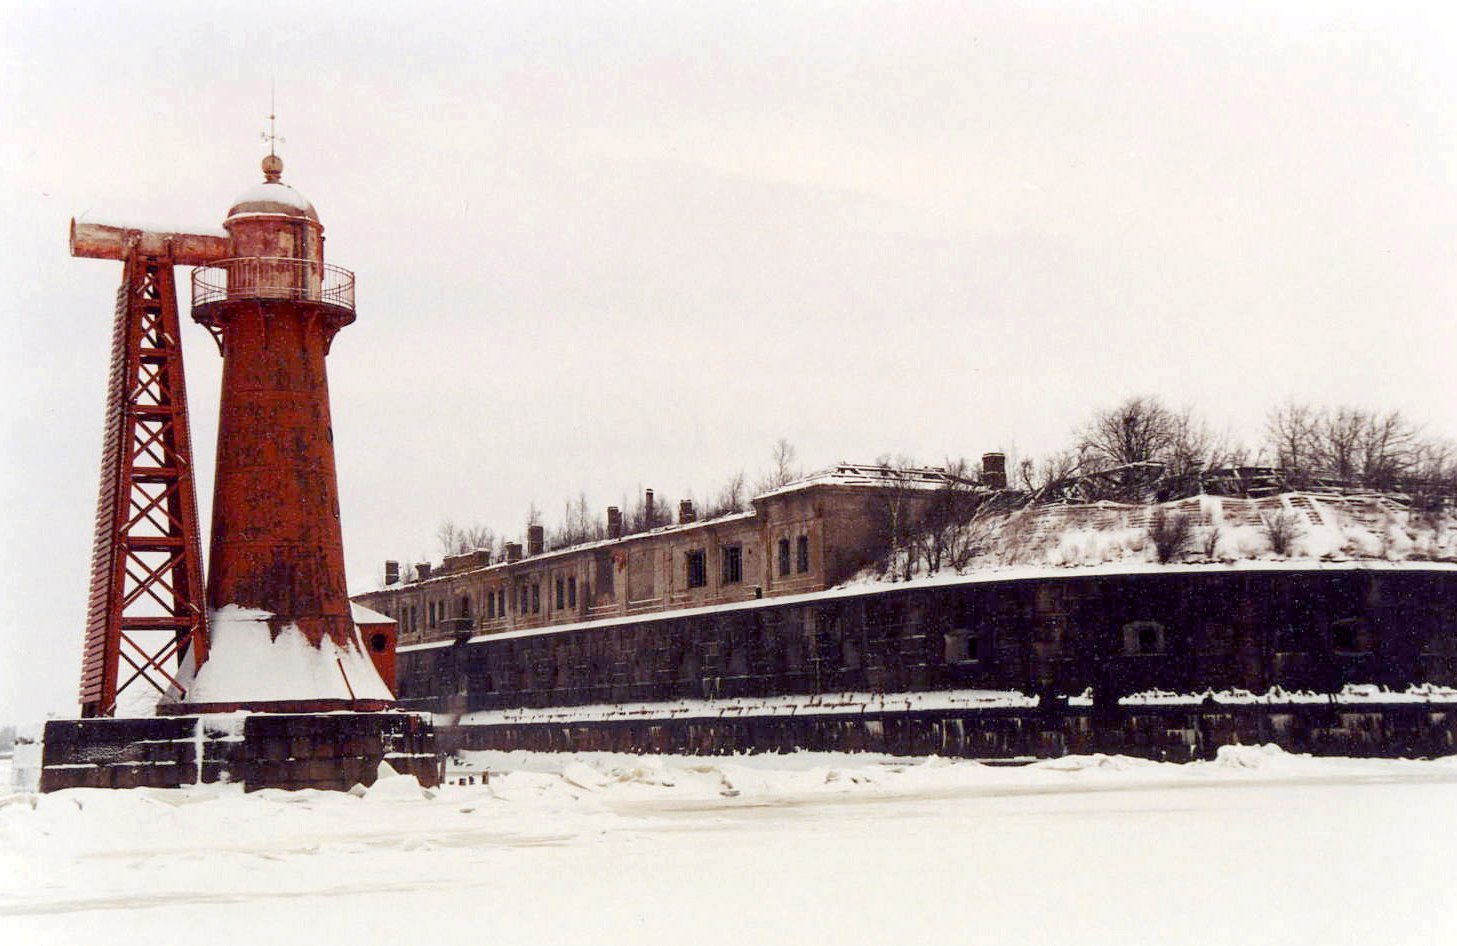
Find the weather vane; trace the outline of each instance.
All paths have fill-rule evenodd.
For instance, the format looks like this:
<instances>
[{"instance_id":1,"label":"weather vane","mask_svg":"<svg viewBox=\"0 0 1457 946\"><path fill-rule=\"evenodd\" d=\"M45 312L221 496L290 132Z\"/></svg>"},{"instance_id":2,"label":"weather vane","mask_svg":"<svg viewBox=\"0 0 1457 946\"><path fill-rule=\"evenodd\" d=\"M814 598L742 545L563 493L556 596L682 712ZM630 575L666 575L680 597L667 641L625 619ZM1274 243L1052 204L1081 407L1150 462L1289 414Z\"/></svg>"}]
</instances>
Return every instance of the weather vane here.
<instances>
[{"instance_id":1,"label":"weather vane","mask_svg":"<svg viewBox=\"0 0 1457 946\"><path fill-rule=\"evenodd\" d=\"M276 155L276 143L286 143L286 139L279 137L276 133L276 88L271 84L270 95L270 113L268 117L270 125L268 131L261 133L261 139L268 142L270 146L270 155Z\"/></svg>"}]
</instances>

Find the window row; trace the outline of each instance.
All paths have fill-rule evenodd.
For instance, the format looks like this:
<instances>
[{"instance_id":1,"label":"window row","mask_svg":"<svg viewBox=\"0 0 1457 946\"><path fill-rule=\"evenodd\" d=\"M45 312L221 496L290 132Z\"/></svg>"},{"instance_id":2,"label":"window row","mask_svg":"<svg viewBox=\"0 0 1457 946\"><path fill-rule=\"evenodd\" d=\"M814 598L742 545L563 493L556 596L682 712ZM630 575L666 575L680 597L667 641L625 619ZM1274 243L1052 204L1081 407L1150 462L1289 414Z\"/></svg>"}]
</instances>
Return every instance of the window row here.
<instances>
[{"instance_id":1,"label":"window row","mask_svg":"<svg viewBox=\"0 0 1457 946\"><path fill-rule=\"evenodd\" d=\"M487 591L484 596L485 620L492 620L504 616L513 611L520 614L536 614L541 612L541 589L539 581ZM557 611L577 608L578 596L577 578L573 576L557 576L554 581L554 606ZM426 628L437 628L450 618L448 601L432 601L427 603ZM408 631L418 630L415 606L400 606L400 629ZM470 595L461 595L456 617L468 619L473 616Z\"/></svg>"},{"instance_id":2,"label":"window row","mask_svg":"<svg viewBox=\"0 0 1457 946\"><path fill-rule=\"evenodd\" d=\"M807 573L810 568L810 544L808 535L799 535L793 543L793 557L794 571L800 574ZM791 572L791 542L788 537L778 539L777 554L777 570L780 577L788 576Z\"/></svg>"},{"instance_id":3,"label":"window row","mask_svg":"<svg viewBox=\"0 0 1457 946\"><path fill-rule=\"evenodd\" d=\"M743 579L743 554L741 544L723 546L719 550L720 572L720 585L739 584ZM707 586L707 562L706 551L701 548L684 553L688 588L699 588Z\"/></svg>"}]
</instances>

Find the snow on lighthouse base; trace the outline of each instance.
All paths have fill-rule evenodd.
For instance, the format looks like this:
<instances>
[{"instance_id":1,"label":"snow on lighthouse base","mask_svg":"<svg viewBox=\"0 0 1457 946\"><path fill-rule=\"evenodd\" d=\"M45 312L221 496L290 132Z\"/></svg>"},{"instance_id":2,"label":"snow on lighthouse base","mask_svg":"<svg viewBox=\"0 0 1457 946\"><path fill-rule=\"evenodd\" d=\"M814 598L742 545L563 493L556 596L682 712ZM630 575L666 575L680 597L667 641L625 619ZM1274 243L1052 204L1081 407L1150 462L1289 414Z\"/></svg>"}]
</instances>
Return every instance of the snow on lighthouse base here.
<instances>
[{"instance_id":1,"label":"snow on lighthouse base","mask_svg":"<svg viewBox=\"0 0 1457 946\"><path fill-rule=\"evenodd\" d=\"M184 675L185 702L162 703L156 710L160 715L245 710L265 712L376 711L395 707L394 696L365 652L356 628L351 646L342 646L325 636L316 646L294 622L276 628L270 625L274 616L268 611L229 605L209 613L210 647L208 659L192 674Z\"/></svg>"}]
</instances>

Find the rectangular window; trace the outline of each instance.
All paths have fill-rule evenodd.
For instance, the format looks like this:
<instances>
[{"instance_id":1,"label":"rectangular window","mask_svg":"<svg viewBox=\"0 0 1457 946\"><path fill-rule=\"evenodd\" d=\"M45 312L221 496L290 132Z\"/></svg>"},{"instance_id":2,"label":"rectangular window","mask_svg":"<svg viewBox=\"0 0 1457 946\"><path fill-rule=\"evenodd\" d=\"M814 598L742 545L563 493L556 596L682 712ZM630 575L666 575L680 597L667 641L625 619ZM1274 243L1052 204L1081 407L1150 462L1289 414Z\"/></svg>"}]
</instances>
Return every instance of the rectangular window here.
<instances>
[{"instance_id":1,"label":"rectangular window","mask_svg":"<svg viewBox=\"0 0 1457 946\"><path fill-rule=\"evenodd\" d=\"M726 585L742 582L742 547L738 545L732 545L721 548L721 583Z\"/></svg>"},{"instance_id":2,"label":"rectangular window","mask_svg":"<svg viewBox=\"0 0 1457 946\"><path fill-rule=\"evenodd\" d=\"M809 571L810 567L810 548L809 537L806 535L800 535L796 541L796 569L798 573L805 573Z\"/></svg>"},{"instance_id":3,"label":"rectangular window","mask_svg":"<svg viewBox=\"0 0 1457 946\"><path fill-rule=\"evenodd\" d=\"M1344 618L1332 622L1331 627L1332 646L1335 651L1348 654L1367 653L1371 650L1371 639L1366 623L1363 618Z\"/></svg>"},{"instance_id":4,"label":"rectangular window","mask_svg":"<svg viewBox=\"0 0 1457 946\"><path fill-rule=\"evenodd\" d=\"M595 582L594 587L599 598L610 598L615 595L614 584L615 563L612 551L604 550L595 553Z\"/></svg>"},{"instance_id":5,"label":"rectangular window","mask_svg":"<svg viewBox=\"0 0 1457 946\"><path fill-rule=\"evenodd\" d=\"M694 550L686 553L687 584L689 588L696 588L703 587L707 585L705 554L703 550Z\"/></svg>"},{"instance_id":6,"label":"rectangular window","mask_svg":"<svg viewBox=\"0 0 1457 946\"><path fill-rule=\"evenodd\" d=\"M577 597L576 580L575 575L567 578L567 601L569 609L577 607Z\"/></svg>"},{"instance_id":7,"label":"rectangular window","mask_svg":"<svg viewBox=\"0 0 1457 946\"><path fill-rule=\"evenodd\" d=\"M983 653L984 642L979 632L967 629L955 629L944 634L944 659L946 663L968 664L981 662L987 655Z\"/></svg>"},{"instance_id":8,"label":"rectangular window","mask_svg":"<svg viewBox=\"0 0 1457 946\"><path fill-rule=\"evenodd\" d=\"M1123 654L1142 656L1162 654L1166 652L1165 627L1160 623L1148 620L1140 620L1123 624L1122 631Z\"/></svg>"},{"instance_id":9,"label":"rectangular window","mask_svg":"<svg viewBox=\"0 0 1457 946\"><path fill-rule=\"evenodd\" d=\"M418 631L418 611L417 606L411 605L409 609L409 623L411 632Z\"/></svg>"},{"instance_id":10,"label":"rectangular window","mask_svg":"<svg viewBox=\"0 0 1457 946\"><path fill-rule=\"evenodd\" d=\"M428 603L427 622L427 627L433 628L437 625L436 604L434 601Z\"/></svg>"},{"instance_id":11,"label":"rectangular window","mask_svg":"<svg viewBox=\"0 0 1457 946\"><path fill-rule=\"evenodd\" d=\"M788 538L782 538L778 540L777 556L778 564L778 573L781 577L786 576L790 573L790 542Z\"/></svg>"},{"instance_id":12,"label":"rectangular window","mask_svg":"<svg viewBox=\"0 0 1457 946\"><path fill-rule=\"evenodd\" d=\"M496 615L496 596L494 591L488 591L486 595L487 611L487 619L494 619Z\"/></svg>"},{"instance_id":13,"label":"rectangular window","mask_svg":"<svg viewBox=\"0 0 1457 946\"><path fill-rule=\"evenodd\" d=\"M540 613L540 587L539 582L534 582L531 586L531 609L532 613Z\"/></svg>"},{"instance_id":14,"label":"rectangular window","mask_svg":"<svg viewBox=\"0 0 1457 946\"><path fill-rule=\"evenodd\" d=\"M555 578L555 602L554 607L558 610L564 609L565 605L565 581L560 577Z\"/></svg>"}]
</instances>

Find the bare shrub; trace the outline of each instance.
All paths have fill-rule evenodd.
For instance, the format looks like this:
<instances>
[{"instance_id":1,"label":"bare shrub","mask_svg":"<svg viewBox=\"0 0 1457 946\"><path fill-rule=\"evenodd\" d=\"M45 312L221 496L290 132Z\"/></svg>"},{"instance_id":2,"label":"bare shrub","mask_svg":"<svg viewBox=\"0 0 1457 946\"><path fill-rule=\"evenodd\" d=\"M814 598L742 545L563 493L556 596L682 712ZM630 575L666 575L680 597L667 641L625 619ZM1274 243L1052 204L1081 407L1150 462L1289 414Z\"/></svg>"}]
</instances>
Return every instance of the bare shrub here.
<instances>
[{"instance_id":1,"label":"bare shrub","mask_svg":"<svg viewBox=\"0 0 1457 946\"><path fill-rule=\"evenodd\" d=\"M1162 507L1154 509L1148 529L1148 535L1154 546L1157 558L1160 563L1167 563L1177 558L1186 548L1193 536L1193 523L1191 517L1181 512L1172 512Z\"/></svg>"},{"instance_id":2,"label":"bare shrub","mask_svg":"<svg viewBox=\"0 0 1457 946\"><path fill-rule=\"evenodd\" d=\"M1203 530L1199 538L1199 548L1206 559L1213 560L1217 558L1218 548L1221 537L1221 528L1211 525Z\"/></svg>"},{"instance_id":3,"label":"bare shrub","mask_svg":"<svg viewBox=\"0 0 1457 946\"><path fill-rule=\"evenodd\" d=\"M1289 554L1295 541L1303 533L1299 517L1290 511L1283 509L1273 513L1267 512L1261 514L1263 529L1272 551L1281 556Z\"/></svg>"}]
</instances>

